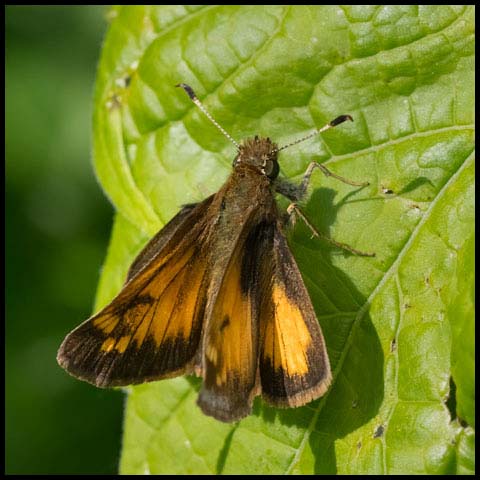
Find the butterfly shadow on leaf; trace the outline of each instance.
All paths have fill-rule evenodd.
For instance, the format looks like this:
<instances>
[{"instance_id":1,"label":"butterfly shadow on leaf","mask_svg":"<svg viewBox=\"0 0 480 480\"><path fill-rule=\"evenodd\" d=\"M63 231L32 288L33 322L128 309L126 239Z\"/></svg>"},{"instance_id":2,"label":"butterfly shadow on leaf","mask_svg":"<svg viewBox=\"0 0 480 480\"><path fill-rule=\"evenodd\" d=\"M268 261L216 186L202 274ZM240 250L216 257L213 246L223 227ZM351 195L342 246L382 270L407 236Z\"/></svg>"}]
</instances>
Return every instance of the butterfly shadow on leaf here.
<instances>
[{"instance_id":1,"label":"butterfly shadow on leaf","mask_svg":"<svg viewBox=\"0 0 480 480\"><path fill-rule=\"evenodd\" d=\"M384 395L384 384L383 373L384 357L379 338L368 312L367 298L358 291L348 269L355 262L373 262L372 258L358 257L317 238L311 238L311 232L300 220L291 231L289 243L303 277L325 337L333 375L332 385L323 397L303 407L283 410L271 408L257 397L253 413L261 416L264 421L282 425L287 429L294 426L305 433L299 438L299 444L296 448L305 449L303 440L308 439L311 452L315 459L314 472L324 474L337 473L337 462L335 450L335 441L349 435L376 416ZM348 208L349 201L360 195L358 190L349 193L334 204L337 192L327 188L319 188L313 192L304 209L309 219L321 233L331 238L329 231L336 219L338 208ZM355 448L361 449L362 442L358 439ZM345 257L345 262L338 262L337 256ZM375 245L371 245L370 251L375 251ZM292 474L297 471L293 464ZM301 453L298 462L302 464ZM354 271L360 270L357 264Z\"/></svg>"}]
</instances>

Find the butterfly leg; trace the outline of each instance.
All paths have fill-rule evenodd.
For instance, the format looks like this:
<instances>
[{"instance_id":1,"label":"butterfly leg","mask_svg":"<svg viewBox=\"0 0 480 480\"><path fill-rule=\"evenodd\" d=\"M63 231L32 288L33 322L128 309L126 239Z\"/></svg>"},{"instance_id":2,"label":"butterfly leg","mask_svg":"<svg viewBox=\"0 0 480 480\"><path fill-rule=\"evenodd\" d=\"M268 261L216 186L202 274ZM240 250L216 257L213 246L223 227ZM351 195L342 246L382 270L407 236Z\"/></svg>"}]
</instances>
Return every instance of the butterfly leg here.
<instances>
[{"instance_id":1,"label":"butterfly leg","mask_svg":"<svg viewBox=\"0 0 480 480\"><path fill-rule=\"evenodd\" d=\"M332 172L326 167L324 165L317 162L311 162L307 168L299 188L302 196L306 193L310 180L310 178L315 168L319 168L326 177L332 177L348 185L361 187L368 186L370 182L357 182L347 179Z\"/></svg>"},{"instance_id":2,"label":"butterfly leg","mask_svg":"<svg viewBox=\"0 0 480 480\"><path fill-rule=\"evenodd\" d=\"M304 198L307 191L311 176L315 168L320 169L325 176L334 178L348 185L361 187L368 186L370 182L357 182L347 179L332 172L322 164L315 162L311 162L307 168L300 184L301 185L296 185L284 180L277 180L275 184L275 190L286 197L295 202Z\"/></svg>"},{"instance_id":3,"label":"butterfly leg","mask_svg":"<svg viewBox=\"0 0 480 480\"><path fill-rule=\"evenodd\" d=\"M370 253L359 251L348 245L334 240L320 233L308 220L296 203L291 203L287 209L287 213L289 217L291 224L294 225L296 220L297 216L303 220L312 233L312 237L322 238L333 245L337 247L359 256L374 257L376 253Z\"/></svg>"}]
</instances>

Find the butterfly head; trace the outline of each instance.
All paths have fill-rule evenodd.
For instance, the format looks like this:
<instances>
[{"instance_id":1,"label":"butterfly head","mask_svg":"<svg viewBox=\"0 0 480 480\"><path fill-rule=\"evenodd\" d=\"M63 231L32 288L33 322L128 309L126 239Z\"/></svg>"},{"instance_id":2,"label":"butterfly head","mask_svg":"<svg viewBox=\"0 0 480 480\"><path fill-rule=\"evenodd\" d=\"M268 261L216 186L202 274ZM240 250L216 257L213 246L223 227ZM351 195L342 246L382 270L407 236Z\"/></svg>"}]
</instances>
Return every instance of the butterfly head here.
<instances>
[{"instance_id":1,"label":"butterfly head","mask_svg":"<svg viewBox=\"0 0 480 480\"><path fill-rule=\"evenodd\" d=\"M268 138L262 138L255 136L256 137L246 139L239 147L238 154L235 159L233 165L235 167L242 164L246 164L255 167L263 174L273 180L279 175L279 166L277 158L278 154L278 146Z\"/></svg>"},{"instance_id":2,"label":"butterfly head","mask_svg":"<svg viewBox=\"0 0 480 480\"><path fill-rule=\"evenodd\" d=\"M207 117L237 149L238 153L233 163L235 168L241 165L248 165L255 168L262 174L273 180L279 175L279 166L277 156L280 151L302 142L348 120L353 121L353 118L349 115L341 115L336 118L321 128L317 129L305 136L279 148L279 147L268 138L260 138L257 136L247 139L240 144L219 124L205 108L189 85L180 83L175 86L183 88L190 98Z\"/></svg>"}]
</instances>

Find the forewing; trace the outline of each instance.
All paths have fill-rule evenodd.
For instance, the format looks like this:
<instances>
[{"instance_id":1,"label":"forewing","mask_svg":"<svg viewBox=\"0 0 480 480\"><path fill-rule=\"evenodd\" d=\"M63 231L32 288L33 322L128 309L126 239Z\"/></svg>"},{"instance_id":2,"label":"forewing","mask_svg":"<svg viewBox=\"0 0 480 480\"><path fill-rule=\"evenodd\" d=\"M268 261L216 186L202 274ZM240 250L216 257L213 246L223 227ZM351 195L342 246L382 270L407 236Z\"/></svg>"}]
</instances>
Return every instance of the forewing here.
<instances>
[{"instance_id":1,"label":"forewing","mask_svg":"<svg viewBox=\"0 0 480 480\"><path fill-rule=\"evenodd\" d=\"M198 204L189 204L184 206L183 206L179 213L167 223L147 244L137 256L130 266L127 276L126 283L130 280L144 267L149 264L152 259L162 250L165 245L179 229L185 232L185 226L189 223L187 219L190 216L192 211ZM208 205L211 203L213 197L209 197L206 201Z\"/></svg>"},{"instance_id":2,"label":"forewing","mask_svg":"<svg viewBox=\"0 0 480 480\"><path fill-rule=\"evenodd\" d=\"M303 405L323 395L331 382L331 372L324 338L307 291L297 265L278 223L274 230L271 261L266 260L262 261L262 297L260 311L260 325L261 333L259 361L262 395L267 402L278 407L295 407Z\"/></svg>"},{"instance_id":3,"label":"forewing","mask_svg":"<svg viewBox=\"0 0 480 480\"><path fill-rule=\"evenodd\" d=\"M212 201L212 197L194 206L185 207L145 248L133 263L127 281L122 290L112 302L69 334L61 345L57 358L59 363L72 375L101 387L117 386L138 383L175 376L187 371L199 345L206 300L206 291L208 284L208 273L205 243L208 227L207 210Z\"/></svg>"}]
</instances>

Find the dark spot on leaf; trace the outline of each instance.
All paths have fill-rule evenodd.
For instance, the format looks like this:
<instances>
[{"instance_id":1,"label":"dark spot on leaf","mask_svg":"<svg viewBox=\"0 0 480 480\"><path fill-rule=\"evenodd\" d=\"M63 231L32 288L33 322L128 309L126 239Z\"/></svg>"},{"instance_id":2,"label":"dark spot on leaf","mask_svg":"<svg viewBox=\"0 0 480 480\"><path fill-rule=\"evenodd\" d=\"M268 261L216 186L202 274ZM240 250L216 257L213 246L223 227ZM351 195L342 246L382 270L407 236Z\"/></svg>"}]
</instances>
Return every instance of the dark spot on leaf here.
<instances>
[{"instance_id":1,"label":"dark spot on leaf","mask_svg":"<svg viewBox=\"0 0 480 480\"><path fill-rule=\"evenodd\" d=\"M445 403L450 413L450 414L452 421L456 419L457 418L456 407L456 385L453 379L453 377L450 377L450 387L449 394L446 400L445 399Z\"/></svg>"},{"instance_id":2,"label":"dark spot on leaf","mask_svg":"<svg viewBox=\"0 0 480 480\"><path fill-rule=\"evenodd\" d=\"M381 425L377 427L374 433L373 439L374 438L378 438L382 436L385 430L383 425Z\"/></svg>"},{"instance_id":3,"label":"dark spot on leaf","mask_svg":"<svg viewBox=\"0 0 480 480\"><path fill-rule=\"evenodd\" d=\"M396 338L393 338L391 342L390 349L391 352L394 352L396 349Z\"/></svg>"},{"instance_id":4,"label":"dark spot on leaf","mask_svg":"<svg viewBox=\"0 0 480 480\"><path fill-rule=\"evenodd\" d=\"M467 422L464 420L460 418L458 418L458 420L460 424L463 428L465 428L469 426Z\"/></svg>"},{"instance_id":5,"label":"dark spot on leaf","mask_svg":"<svg viewBox=\"0 0 480 480\"><path fill-rule=\"evenodd\" d=\"M106 103L106 105L107 109L111 111L117 109L121 107L121 100L118 94L111 94Z\"/></svg>"}]
</instances>

